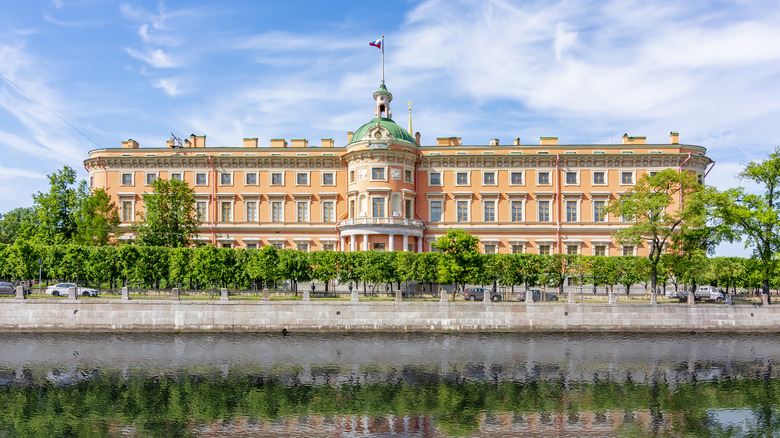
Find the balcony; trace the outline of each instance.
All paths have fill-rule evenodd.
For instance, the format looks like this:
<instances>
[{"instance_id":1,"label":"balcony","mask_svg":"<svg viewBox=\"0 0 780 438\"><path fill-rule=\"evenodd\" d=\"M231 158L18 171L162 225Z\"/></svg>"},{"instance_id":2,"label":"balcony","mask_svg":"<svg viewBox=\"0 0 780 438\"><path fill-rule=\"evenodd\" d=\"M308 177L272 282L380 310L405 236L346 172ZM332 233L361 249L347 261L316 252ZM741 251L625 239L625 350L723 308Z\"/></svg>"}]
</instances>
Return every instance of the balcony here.
<instances>
[{"instance_id":1,"label":"balcony","mask_svg":"<svg viewBox=\"0 0 780 438\"><path fill-rule=\"evenodd\" d=\"M375 225L405 226L406 227L418 227L422 228L424 225L423 221L414 219L402 218L376 217L369 217L365 218L355 218L343 219L338 223L339 228L352 226Z\"/></svg>"}]
</instances>

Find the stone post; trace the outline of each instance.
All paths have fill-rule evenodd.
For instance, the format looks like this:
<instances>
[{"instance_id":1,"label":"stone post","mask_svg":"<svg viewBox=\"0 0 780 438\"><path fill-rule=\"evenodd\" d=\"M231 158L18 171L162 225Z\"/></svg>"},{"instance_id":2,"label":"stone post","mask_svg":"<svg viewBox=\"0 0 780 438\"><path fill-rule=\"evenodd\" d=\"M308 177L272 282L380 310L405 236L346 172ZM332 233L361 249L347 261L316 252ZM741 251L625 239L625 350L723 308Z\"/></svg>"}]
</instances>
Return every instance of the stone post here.
<instances>
[{"instance_id":1,"label":"stone post","mask_svg":"<svg viewBox=\"0 0 780 438\"><path fill-rule=\"evenodd\" d=\"M687 297L687 304L690 305L694 305L695 303L695 296L693 291L689 291Z\"/></svg>"},{"instance_id":2,"label":"stone post","mask_svg":"<svg viewBox=\"0 0 780 438\"><path fill-rule=\"evenodd\" d=\"M121 300L124 301L130 300L129 292L127 286L123 286L125 287L122 287L122 291Z\"/></svg>"},{"instance_id":3,"label":"stone post","mask_svg":"<svg viewBox=\"0 0 780 438\"><path fill-rule=\"evenodd\" d=\"M26 297L24 293L24 287L22 286L17 286L15 289L15 298L18 299L26 299Z\"/></svg>"},{"instance_id":4,"label":"stone post","mask_svg":"<svg viewBox=\"0 0 780 438\"><path fill-rule=\"evenodd\" d=\"M399 288L395 293L395 301L397 302L401 302L403 301L402 296L402 292Z\"/></svg>"},{"instance_id":5,"label":"stone post","mask_svg":"<svg viewBox=\"0 0 780 438\"><path fill-rule=\"evenodd\" d=\"M267 287L262 289L262 301L270 301L270 292L268 288Z\"/></svg>"},{"instance_id":6,"label":"stone post","mask_svg":"<svg viewBox=\"0 0 780 438\"><path fill-rule=\"evenodd\" d=\"M731 306L733 305L732 301L732 297L730 293L727 293L725 294L726 298L726 304L727 306Z\"/></svg>"},{"instance_id":7,"label":"stone post","mask_svg":"<svg viewBox=\"0 0 780 438\"><path fill-rule=\"evenodd\" d=\"M526 290L525 299L527 305L531 304L534 302L533 291L529 290Z\"/></svg>"},{"instance_id":8,"label":"stone post","mask_svg":"<svg viewBox=\"0 0 780 438\"><path fill-rule=\"evenodd\" d=\"M617 304L616 295L611 289L608 296L608 303L611 304Z\"/></svg>"},{"instance_id":9,"label":"stone post","mask_svg":"<svg viewBox=\"0 0 780 438\"><path fill-rule=\"evenodd\" d=\"M490 303L491 299L491 293L486 291L483 294L483 302Z\"/></svg>"},{"instance_id":10,"label":"stone post","mask_svg":"<svg viewBox=\"0 0 780 438\"><path fill-rule=\"evenodd\" d=\"M568 294L568 303L571 304L575 304L576 302L575 292L574 290L570 290Z\"/></svg>"},{"instance_id":11,"label":"stone post","mask_svg":"<svg viewBox=\"0 0 780 438\"><path fill-rule=\"evenodd\" d=\"M762 305L767 306L770 304L769 299L769 295L767 294L763 294L763 293L761 294L762 298Z\"/></svg>"},{"instance_id":12,"label":"stone post","mask_svg":"<svg viewBox=\"0 0 780 438\"><path fill-rule=\"evenodd\" d=\"M304 289L303 292L303 296L302 301L310 301L311 299L311 293L308 289ZM313 284L312 285L313 287Z\"/></svg>"},{"instance_id":13,"label":"stone post","mask_svg":"<svg viewBox=\"0 0 780 438\"><path fill-rule=\"evenodd\" d=\"M229 301L228 291L226 288L222 288L221 290L221 294L220 301Z\"/></svg>"},{"instance_id":14,"label":"stone post","mask_svg":"<svg viewBox=\"0 0 780 438\"><path fill-rule=\"evenodd\" d=\"M179 288L178 287L174 287L172 290L171 295L171 299L174 300L180 300Z\"/></svg>"},{"instance_id":15,"label":"stone post","mask_svg":"<svg viewBox=\"0 0 780 438\"><path fill-rule=\"evenodd\" d=\"M76 289L75 287L71 287L69 288L68 289L68 298L70 299L77 300Z\"/></svg>"},{"instance_id":16,"label":"stone post","mask_svg":"<svg viewBox=\"0 0 780 438\"><path fill-rule=\"evenodd\" d=\"M360 301L359 300L359 295L358 290L355 290L351 291L351 301L356 302Z\"/></svg>"},{"instance_id":17,"label":"stone post","mask_svg":"<svg viewBox=\"0 0 780 438\"><path fill-rule=\"evenodd\" d=\"M441 286L439 287L440 301L441 302L448 302L449 300L446 290Z\"/></svg>"}]
</instances>

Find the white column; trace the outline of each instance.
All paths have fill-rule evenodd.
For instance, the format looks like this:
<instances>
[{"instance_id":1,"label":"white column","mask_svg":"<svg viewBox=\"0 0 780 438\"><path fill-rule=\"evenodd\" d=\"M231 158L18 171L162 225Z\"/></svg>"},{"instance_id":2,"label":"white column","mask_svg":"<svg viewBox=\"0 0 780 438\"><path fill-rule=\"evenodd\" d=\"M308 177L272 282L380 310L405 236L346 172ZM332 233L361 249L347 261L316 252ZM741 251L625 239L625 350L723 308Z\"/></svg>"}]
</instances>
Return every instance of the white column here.
<instances>
[{"instance_id":1,"label":"white column","mask_svg":"<svg viewBox=\"0 0 780 438\"><path fill-rule=\"evenodd\" d=\"M423 251L423 241L422 237L417 237L417 251L418 253L422 253Z\"/></svg>"},{"instance_id":2,"label":"white column","mask_svg":"<svg viewBox=\"0 0 780 438\"><path fill-rule=\"evenodd\" d=\"M403 247L402 251L408 251L408 237L410 237L406 234L404 234L403 237Z\"/></svg>"},{"instance_id":3,"label":"white column","mask_svg":"<svg viewBox=\"0 0 780 438\"><path fill-rule=\"evenodd\" d=\"M356 250L356 237L357 236L354 235L350 236L350 250L351 252L355 252Z\"/></svg>"},{"instance_id":4,"label":"white column","mask_svg":"<svg viewBox=\"0 0 780 438\"><path fill-rule=\"evenodd\" d=\"M389 234L388 237L389 243L388 247L388 251L393 251L395 250L394 245L394 234Z\"/></svg>"},{"instance_id":5,"label":"white column","mask_svg":"<svg viewBox=\"0 0 780 438\"><path fill-rule=\"evenodd\" d=\"M364 234L363 237L363 250L365 251L369 251L369 241L368 234Z\"/></svg>"},{"instance_id":6,"label":"white column","mask_svg":"<svg viewBox=\"0 0 780 438\"><path fill-rule=\"evenodd\" d=\"M341 241L340 250L342 252L346 252L346 237L341 237Z\"/></svg>"}]
</instances>

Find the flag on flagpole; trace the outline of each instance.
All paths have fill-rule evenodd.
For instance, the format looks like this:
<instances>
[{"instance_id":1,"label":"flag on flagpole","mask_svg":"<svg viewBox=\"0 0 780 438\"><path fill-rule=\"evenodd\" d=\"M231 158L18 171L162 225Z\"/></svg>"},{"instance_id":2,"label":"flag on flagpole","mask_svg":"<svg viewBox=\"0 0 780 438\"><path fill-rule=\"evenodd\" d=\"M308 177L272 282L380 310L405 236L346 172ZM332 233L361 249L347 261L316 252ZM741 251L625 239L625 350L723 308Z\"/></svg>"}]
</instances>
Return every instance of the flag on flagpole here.
<instances>
[{"instance_id":1,"label":"flag on flagpole","mask_svg":"<svg viewBox=\"0 0 780 438\"><path fill-rule=\"evenodd\" d=\"M381 38L369 43L370 45L379 49L382 49L383 42L383 38Z\"/></svg>"}]
</instances>

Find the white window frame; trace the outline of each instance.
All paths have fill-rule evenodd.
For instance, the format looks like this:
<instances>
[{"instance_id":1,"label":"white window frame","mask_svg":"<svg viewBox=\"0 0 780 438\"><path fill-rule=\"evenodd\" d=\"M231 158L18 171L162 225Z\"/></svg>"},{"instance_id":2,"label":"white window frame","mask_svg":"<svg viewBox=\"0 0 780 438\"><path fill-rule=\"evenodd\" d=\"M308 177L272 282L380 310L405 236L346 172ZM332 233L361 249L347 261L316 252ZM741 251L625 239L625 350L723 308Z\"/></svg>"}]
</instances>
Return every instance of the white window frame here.
<instances>
[{"instance_id":1,"label":"white window frame","mask_svg":"<svg viewBox=\"0 0 780 438\"><path fill-rule=\"evenodd\" d=\"M335 221L335 209L336 205L335 201L331 200L326 200L321 202L321 214L322 222L327 223L334 223ZM329 219L326 215L326 213L325 208L328 203L332 204L331 213L332 213L331 220L326 220Z\"/></svg>"},{"instance_id":2,"label":"white window frame","mask_svg":"<svg viewBox=\"0 0 780 438\"><path fill-rule=\"evenodd\" d=\"M414 173L412 170L404 169L404 181L407 183L413 183L414 181Z\"/></svg>"},{"instance_id":3,"label":"white window frame","mask_svg":"<svg viewBox=\"0 0 780 438\"><path fill-rule=\"evenodd\" d=\"M120 173L120 186L134 186L134 172L128 172L124 173ZM130 183L128 184L127 185L124 181L124 177L129 175L130 179Z\"/></svg>"},{"instance_id":4,"label":"white window frame","mask_svg":"<svg viewBox=\"0 0 780 438\"><path fill-rule=\"evenodd\" d=\"M553 251L552 244L550 243L544 242L546 243L541 243L537 244L537 254L542 255L552 255ZM542 253L542 247L547 247L549 251L545 254Z\"/></svg>"},{"instance_id":5,"label":"white window frame","mask_svg":"<svg viewBox=\"0 0 780 438\"><path fill-rule=\"evenodd\" d=\"M445 206L445 202L444 198L434 198L432 199L428 199L428 216L429 222L436 223L444 222ZM440 202L440 217L437 221L433 219L432 210L432 202Z\"/></svg>"},{"instance_id":6,"label":"white window frame","mask_svg":"<svg viewBox=\"0 0 780 438\"><path fill-rule=\"evenodd\" d=\"M443 176L442 172L438 171L428 171L429 176L428 180L429 184L427 185L432 186L442 186L443 184ZM433 179L433 175L438 175L439 182L434 184Z\"/></svg>"},{"instance_id":7,"label":"white window frame","mask_svg":"<svg viewBox=\"0 0 780 438\"><path fill-rule=\"evenodd\" d=\"M471 172L467 170L459 170L455 171L455 186L462 186L462 187L471 185L470 180L470 176ZM459 175L465 175L467 180L463 183L459 182Z\"/></svg>"},{"instance_id":8,"label":"white window frame","mask_svg":"<svg viewBox=\"0 0 780 438\"><path fill-rule=\"evenodd\" d=\"M621 244L621 253L620 251L621 256L627 256L625 255L635 256L636 254L636 246L629 245L623 246ZM627 248L631 248L631 254L625 254L626 247Z\"/></svg>"},{"instance_id":9,"label":"white window frame","mask_svg":"<svg viewBox=\"0 0 780 438\"><path fill-rule=\"evenodd\" d=\"M386 166L371 166L370 170L371 172L370 177L370 181L387 181L388 179L388 167ZM380 178L375 178L374 175L375 170L381 170L382 172L382 177Z\"/></svg>"},{"instance_id":10,"label":"white window frame","mask_svg":"<svg viewBox=\"0 0 780 438\"><path fill-rule=\"evenodd\" d=\"M609 172L606 170L592 170L591 173L591 181L593 186L607 186L609 182L608 180L608 176ZM597 173L603 173L604 177L604 182L602 183L598 183L595 181L595 177Z\"/></svg>"},{"instance_id":11,"label":"white window frame","mask_svg":"<svg viewBox=\"0 0 780 438\"><path fill-rule=\"evenodd\" d=\"M245 172L244 179L244 185L247 186L255 186L259 185L259 177L258 172ZM254 175L255 182L253 183L248 181L248 179L250 175Z\"/></svg>"},{"instance_id":12,"label":"white window frame","mask_svg":"<svg viewBox=\"0 0 780 438\"><path fill-rule=\"evenodd\" d=\"M564 170L564 176L563 178L564 186L580 186L581 184L581 179L580 170ZM575 183L571 183L567 182L567 178L569 173L574 173L575 175L576 182Z\"/></svg>"},{"instance_id":13,"label":"white window frame","mask_svg":"<svg viewBox=\"0 0 780 438\"><path fill-rule=\"evenodd\" d=\"M135 222L135 200L120 199L120 210L122 222L125 223ZM130 207L130 215L129 213L130 219L125 221L124 212L124 207L125 203L129 203Z\"/></svg>"},{"instance_id":14,"label":"white window frame","mask_svg":"<svg viewBox=\"0 0 780 438\"><path fill-rule=\"evenodd\" d=\"M526 182L525 173L524 169L523 171L522 171L510 170L509 181L509 185L512 186L525 186L525 180ZM522 182L518 183L513 182L512 174L519 174L520 176L521 181Z\"/></svg>"},{"instance_id":15,"label":"white window frame","mask_svg":"<svg viewBox=\"0 0 780 438\"><path fill-rule=\"evenodd\" d=\"M170 173L170 179L173 180L183 180L183 173L181 172L173 172L175 173Z\"/></svg>"},{"instance_id":16,"label":"white window frame","mask_svg":"<svg viewBox=\"0 0 780 438\"><path fill-rule=\"evenodd\" d=\"M541 199L536 199L536 207L537 218L536 222L543 223L549 223L553 222L552 207L552 199L548 198ZM544 221L541 219L540 208L542 202L547 202L547 207L548 219Z\"/></svg>"},{"instance_id":17,"label":"white window frame","mask_svg":"<svg viewBox=\"0 0 780 438\"><path fill-rule=\"evenodd\" d=\"M526 205L526 199L509 198L509 216L510 222L521 223L526 221L526 213L525 209ZM520 210L521 218L519 221L514 221L513 208L512 204L515 202L520 202L521 204Z\"/></svg>"},{"instance_id":18,"label":"white window frame","mask_svg":"<svg viewBox=\"0 0 780 438\"><path fill-rule=\"evenodd\" d=\"M295 186L306 186L306 187L310 186L311 181L310 176L310 172L306 171L304 172L296 172L295 175ZM300 181L301 176L305 178L305 182L300 182Z\"/></svg>"},{"instance_id":19,"label":"white window frame","mask_svg":"<svg viewBox=\"0 0 780 438\"><path fill-rule=\"evenodd\" d=\"M370 209L368 217L375 218L384 218L391 217L387 214L389 213L388 208L388 198L385 196L369 196L369 209ZM380 216L375 216L374 205L382 205L381 209L383 214ZM375 201L380 201L378 203Z\"/></svg>"},{"instance_id":20,"label":"white window frame","mask_svg":"<svg viewBox=\"0 0 780 438\"><path fill-rule=\"evenodd\" d=\"M267 204L269 205L270 221L273 223L285 223L285 207L286 201L278 199L273 199ZM281 204L280 209L280 216L278 221L274 220L274 204L278 203Z\"/></svg>"},{"instance_id":21,"label":"white window frame","mask_svg":"<svg viewBox=\"0 0 780 438\"><path fill-rule=\"evenodd\" d=\"M234 201L229 201L219 200L219 218L221 223L230 223L234 222ZM224 220L223 209L226 204L230 206L230 212L228 220Z\"/></svg>"},{"instance_id":22,"label":"white window frame","mask_svg":"<svg viewBox=\"0 0 780 438\"><path fill-rule=\"evenodd\" d=\"M606 208L608 204L608 199L592 199L592 221L595 223L605 223L609 221L608 217L608 213L604 210L604 215L602 220L598 220L596 209L596 202L603 202L603 209L607 209Z\"/></svg>"},{"instance_id":23,"label":"white window frame","mask_svg":"<svg viewBox=\"0 0 780 438\"><path fill-rule=\"evenodd\" d=\"M482 186L497 186L498 184L498 171L494 170L483 170L481 173L481 178ZM492 174L493 179L493 183L486 183L485 181L485 177L490 174Z\"/></svg>"},{"instance_id":24,"label":"white window frame","mask_svg":"<svg viewBox=\"0 0 780 438\"><path fill-rule=\"evenodd\" d=\"M233 186L233 173L232 171L230 172L220 172L219 175L219 186ZM227 177L228 181L224 182L225 177Z\"/></svg>"},{"instance_id":25,"label":"white window frame","mask_svg":"<svg viewBox=\"0 0 780 438\"><path fill-rule=\"evenodd\" d=\"M498 245L493 242L483 243L483 254L497 254L497 249ZM490 252L489 250L490 247Z\"/></svg>"},{"instance_id":26,"label":"white window frame","mask_svg":"<svg viewBox=\"0 0 780 438\"><path fill-rule=\"evenodd\" d=\"M151 186L152 181L149 180L150 177L154 177L152 178L155 179L159 178L159 173L157 172L145 172L144 181L145 186Z\"/></svg>"},{"instance_id":27,"label":"white window frame","mask_svg":"<svg viewBox=\"0 0 780 438\"><path fill-rule=\"evenodd\" d=\"M259 202L254 200L249 201L245 201L245 221L251 223L258 222L259 218ZM250 218L250 212L249 210L250 204L254 204L254 218Z\"/></svg>"},{"instance_id":28,"label":"white window frame","mask_svg":"<svg viewBox=\"0 0 780 438\"><path fill-rule=\"evenodd\" d=\"M539 186L546 187L551 186L553 185L552 172L549 170L537 170L536 173L536 185ZM540 180L540 176L543 174L547 174L548 179L548 183L541 183Z\"/></svg>"},{"instance_id":29,"label":"white window frame","mask_svg":"<svg viewBox=\"0 0 780 438\"><path fill-rule=\"evenodd\" d=\"M194 181L194 185L197 186L208 186L209 184L209 173L205 172L198 172L196 173L195 174ZM199 183L198 180L199 176L203 176L205 180L205 183Z\"/></svg>"},{"instance_id":30,"label":"white window frame","mask_svg":"<svg viewBox=\"0 0 780 438\"><path fill-rule=\"evenodd\" d=\"M498 223L498 200L494 198L486 199L481 200L482 206L482 222L487 223ZM488 204L492 205L493 220L487 220L486 210Z\"/></svg>"},{"instance_id":31,"label":"white window frame","mask_svg":"<svg viewBox=\"0 0 780 438\"><path fill-rule=\"evenodd\" d=\"M295 200L295 214L297 223L307 223L311 222L311 201L309 200L301 201L303 200ZM305 216L304 220L301 220L300 213L300 208L301 204L305 204Z\"/></svg>"},{"instance_id":32,"label":"white window frame","mask_svg":"<svg viewBox=\"0 0 780 438\"><path fill-rule=\"evenodd\" d=\"M195 209L196 217L198 217L201 222L205 222L209 221L210 202L207 200L202 200L196 199L195 202ZM201 202L205 204L204 214L205 213L203 216L199 216L198 213L198 203L200 203Z\"/></svg>"},{"instance_id":33,"label":"white window frame","mask_svg":"<svg viewBox=\"0 0 780 438\"><path fill-rule=\"evenodd\" d=\"M272 186L276 187L285 186L285 172L281 171L271 171L273 172L269 172L269 185ZM280 175L280 181L279 183L275 183L273 182L275 174L276 175Z\"/></svg>"},{"instance_id":34,"label":"white window frame","mask_svg":"<svg viewBox=\"0 0 780 438\"><path fill-rule=\"evenodd\" d=\"M324 186L335 186L336 184L336 177L335 172L322 172L321 175L321 185ZM325 180L326 175L330 175L331 177L332 182L330 183L326 183Z\"/></svg>"},{"instance_id":35,"label":"white window frame","mask_svg":"<svg viewBox=\"0 0 780 438\"><path fill-rule=\"evenodd\" d=\"M349 176L349 184L353 184L356 183L356 173L355 169L351 169L350 168L348 178Z\"/></svg>"},{"instance_id":36,"label":"white window frame","mask_svg":"<svg viewBox=\"0 0 780 438\"><path fill-rule=\"evenodd\" d=\"M581 213L581 199L577 198L578 199L568 198L563 198L563 206L564 222L569 223L577 223L582 222ZM573 221L569 221L568 212L568 202L575 202L575 211L576 219Z\"/></svg>"},{"instance_id":37,"label":"white window frame","mask_svg":"<svg viewBox=\"0 0 780 438\"><path fill-rule=\"evenodd\" d=\"M619 185L622 186L634 186L636 183L636 171L635 169L631 170L621 169L619 172ZM623 181L623 177L624 173L630 173L631 175L631 183L624 183Z\"/></svg>"},{"instance_id":38,"label":"white window frame","mask_svg":"<svg viewBox=\"0 0 780 438\"><path fill-rule=\"evenodd\" d=\"M471 215L470 210L471 202L466 199L461 199L455 198L455 206L456 222L470 222ZM465 220L460 221L459 212L459 203L462 202L466 204L465 210L466 214Z\"/></svg>"}]
</instances>

